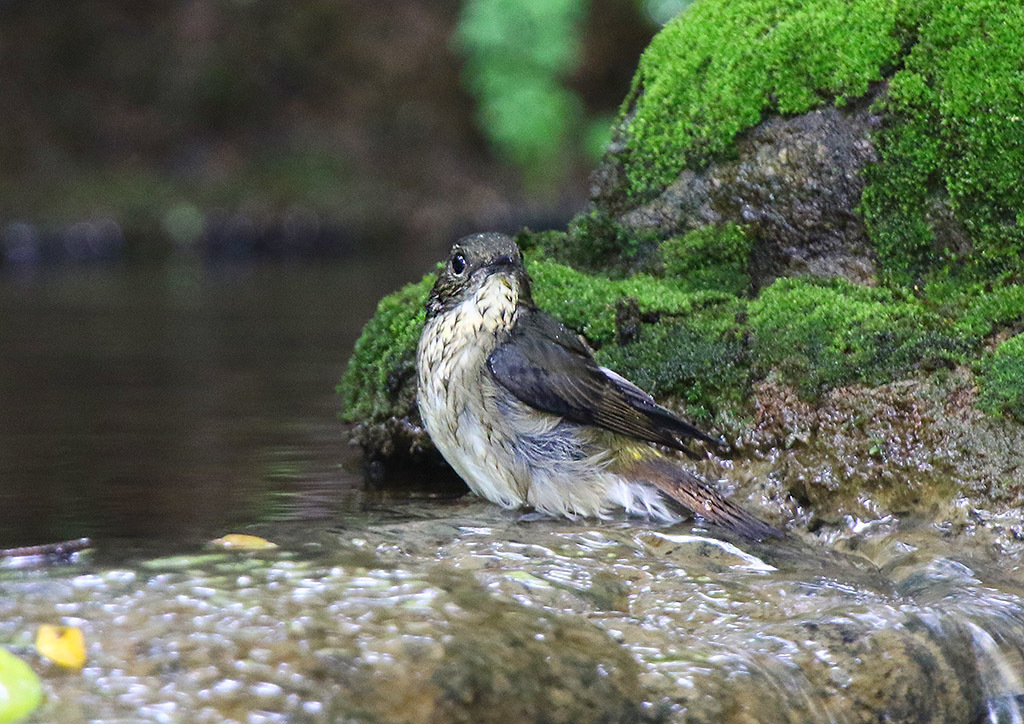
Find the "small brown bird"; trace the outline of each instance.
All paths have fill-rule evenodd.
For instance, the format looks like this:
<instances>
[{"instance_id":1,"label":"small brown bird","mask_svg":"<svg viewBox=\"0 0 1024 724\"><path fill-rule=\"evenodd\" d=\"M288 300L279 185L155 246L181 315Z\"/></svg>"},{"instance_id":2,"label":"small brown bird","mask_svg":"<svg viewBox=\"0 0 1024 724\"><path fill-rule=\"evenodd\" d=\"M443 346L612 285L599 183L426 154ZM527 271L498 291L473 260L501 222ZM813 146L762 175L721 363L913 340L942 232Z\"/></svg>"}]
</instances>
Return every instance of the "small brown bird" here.
<instances>
[{"instance_id":1,"label":"small brown bird","mask_svg":"<svg viewBox=\"0 0 1024 724\"><path fill-rule=\"evenodd\" d=\"M757 540L782 534L728 500L652 446L650 442L689 453L686 440L717 442L657 403L650 395L614 372L597 364L578 335L533 305L529 278L516 243L503 234L476 234L457 241L428 299L426 322L417 351L419 411L434 444L474 492L506 508L528 506L550 515L603 517L615 509L667 521L682 519L677 504L715 523Z\"/></svg>"}]
</instances>

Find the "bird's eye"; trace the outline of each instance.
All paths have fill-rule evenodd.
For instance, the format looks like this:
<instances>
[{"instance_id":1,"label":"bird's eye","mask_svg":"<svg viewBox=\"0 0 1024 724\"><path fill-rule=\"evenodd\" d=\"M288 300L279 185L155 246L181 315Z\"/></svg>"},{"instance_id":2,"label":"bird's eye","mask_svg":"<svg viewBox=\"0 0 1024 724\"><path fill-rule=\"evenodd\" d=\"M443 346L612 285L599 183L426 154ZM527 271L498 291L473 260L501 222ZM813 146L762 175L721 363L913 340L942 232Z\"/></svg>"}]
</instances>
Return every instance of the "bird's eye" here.
<instances>
[{"instance_id":1,"label":"bird's eye","mask_svg":"<svg viewBox=\"0 0 1024 724\"><path fill-rule=\"evenodd\" d=\"M457 254L452 257L451 264L452 270L456 275L460 275L466 270L466 258L461 254Z\"/></svg>"}]
</instances>

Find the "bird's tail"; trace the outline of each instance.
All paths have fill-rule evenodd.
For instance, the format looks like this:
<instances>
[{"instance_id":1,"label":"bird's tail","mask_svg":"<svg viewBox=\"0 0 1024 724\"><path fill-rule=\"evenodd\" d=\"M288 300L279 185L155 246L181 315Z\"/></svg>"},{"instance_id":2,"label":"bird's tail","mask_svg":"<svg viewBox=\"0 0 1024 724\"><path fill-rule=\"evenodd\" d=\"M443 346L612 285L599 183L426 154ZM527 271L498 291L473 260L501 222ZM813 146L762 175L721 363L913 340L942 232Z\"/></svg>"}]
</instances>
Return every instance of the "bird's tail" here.
<instances>
[{"instance_id":1,"label":"bird's tail","mask_svg":"<svg viewBox=\"0 0 1024 724\"><path fill-rule=\"evenodd\" d=\"M682 506L712 523L725 527L744 537L756 540L783 537L783 533L772 526L762 521L735 503L724 497L703 480L665 459L656 458L641 460L630 472L631 476L654 485L663 493Z\"/></svg>"}]
</instances>

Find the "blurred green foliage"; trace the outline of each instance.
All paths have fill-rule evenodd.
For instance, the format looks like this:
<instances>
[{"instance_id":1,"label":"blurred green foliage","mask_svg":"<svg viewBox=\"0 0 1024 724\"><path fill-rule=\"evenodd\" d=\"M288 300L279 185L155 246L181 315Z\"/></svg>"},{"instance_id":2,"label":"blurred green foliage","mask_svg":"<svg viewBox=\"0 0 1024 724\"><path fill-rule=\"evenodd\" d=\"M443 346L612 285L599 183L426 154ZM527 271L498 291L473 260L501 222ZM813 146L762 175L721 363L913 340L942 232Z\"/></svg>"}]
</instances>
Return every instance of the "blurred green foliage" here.
<instances>
[{"instance_id":1,"label":"blurred green foliage","mask_svg":"<svg viewBox=\"0 0 1024 724\"><path fill-rule=\"evenodd\" d=\"M328 227L353 240L391 241L405 236L435 243L462 228L468 219L493 218L495 206L518 213L517 196L541 215L578 195L590 157L607 143L613 113L650 32L632 0L605 0L600 17L582 0L503 4L466 1L399 0L384 13L374 4L351 0L297 0L293 2L203 0L193 3L0 3L0 97L5 101L0 123L0 225L13 219L48 231L93 218L113 219L121 226L133 254L161 253L196 237L197 216L224 213L275 223L297 210L313 212ZM550 170L558 184L526 187L507 163ZM482 142L478 127L495 138L496 155ZM467 98L463 81L471 83L474 98ZM465 63L450 48L466 53Z\"/></svg>"},{"instance_id":2,"label":"blurred green foliage","mask_svg":"<svg viewBox=\"0 0 1024 724\"><path fill-rule=\"evenodd\" d=\"M565 172L566 164L583 159L590 163L604 154L611 137L613 113L588 110L580 94L568 82L582 61L583 39L589 12L602 12L587 0L464 0L453 40L455 48L464 59L464 83L476 99L478 126L502 158L518 167L529 184L542 185L556 180ZM690 0L618 0L624 4L633 6L631 12L657 25L686 6Z\"/></svg>"},{"instance_id":3,"label":"blurred green foliage","mask_svg":"<svg viewBox=\"0 0 1024 724\"><path fill-rule=\"evenodd\" d=\"M538 181L555 174L564 160L571 132L582 124L582 104L578 96L564 86L563 80L576 67L580 57L580 29L587 9L582 0L465 0L455 35L456 46L466 58L464 74L467 86L477 98L480 126L500 154L523 170L528 179Z\"/></svg>"}]
</instances>

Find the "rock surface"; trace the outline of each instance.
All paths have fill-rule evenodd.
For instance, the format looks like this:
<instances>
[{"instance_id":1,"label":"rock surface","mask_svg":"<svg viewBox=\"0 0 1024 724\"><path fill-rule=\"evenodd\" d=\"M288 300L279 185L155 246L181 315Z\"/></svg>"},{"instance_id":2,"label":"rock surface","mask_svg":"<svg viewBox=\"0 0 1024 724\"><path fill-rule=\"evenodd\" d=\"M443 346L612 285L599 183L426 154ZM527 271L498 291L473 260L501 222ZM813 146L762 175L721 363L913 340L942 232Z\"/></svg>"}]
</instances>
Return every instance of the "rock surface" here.
<instances>
[{"instance_id":1,"label":"rock surface","mask_svg":"<svg viewBox=\"0 0 1024 724\"><path fill-rule=\"evenodd\" d=\"M737 138L734 158L717 161L698 171L687 169L654 200L624 211L617 218L622 225L639 232L652 231L662 238L729 222L742 224L755 239L748 264L755 290L768 285L779 276L810 275L824 277L842 276L858 283L873 283L876 273L875 259L862 219L856 210L864 187L863 170L876 158L870 132L878 125L879 117L866 102L850 112L828 107L792 118L772 118ZM594 176L590 193L599 208L617 208L623 170L612 153Z\"/></svg>"}]
</instances>

